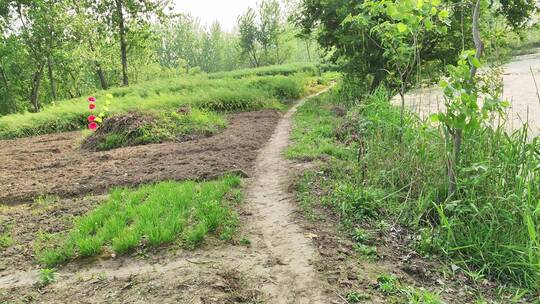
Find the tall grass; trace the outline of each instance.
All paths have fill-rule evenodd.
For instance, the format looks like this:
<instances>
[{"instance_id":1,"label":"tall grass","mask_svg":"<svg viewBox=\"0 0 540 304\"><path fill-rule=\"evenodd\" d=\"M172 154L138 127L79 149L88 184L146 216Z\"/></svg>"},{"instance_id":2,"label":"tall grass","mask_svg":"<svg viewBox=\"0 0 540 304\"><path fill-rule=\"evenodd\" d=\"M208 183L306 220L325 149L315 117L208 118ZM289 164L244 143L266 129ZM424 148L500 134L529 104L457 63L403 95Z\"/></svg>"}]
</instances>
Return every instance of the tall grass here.
<instances>
[{"instance_id":1,"label":"tall grass","mask_svg":"<svg viewBox=\"0 0 540 304\"><path fill-rule=\"evenodd\" d=\"M234 195L235 190L240 184L240 179L235 176L227 176L215 181L200 183L190 181L182 182L166 182L143 186L137 189L118 189L111 191L109 199L104 202L96 209L76 220L74 227L66 235L62 234L57 237L47 237L48 241L36 246L36 254L39 261L50 267L77 257L86 257L98 255L106 251L112 251L120 255L141 246L155 247L172 242L180 237L186 246L193 247L201 243L207 234L212 233L224 239L231 238L237 218L225 195L238 199L239 191ZM49 240L60 240L56 243Z\"/></svg>"},{"instance_id":2,"label":"tall grass","mask_svg":"<svg viewBox=\"0 0 540 304\"><path fill-rule=\"evenodd\" d=\"M305 144L303 140L312 136L331 136L335 146L332 150L346 151L350 157L338 157L317 147L318 140L312 140L312 151L331 157L321 174L308 174L304 183L312 186L313 195L321 195L317 200L334 208L347 226L353 227L370 219L378 220L383 216L395 217L418 233L417 247L419 251L446 257L476 278L489 278L537 291L540 278L540 139L529 140L526 126L520 131L508 134L503 127L497 129L483 128L465 135L463 156L458 193L451 201L447 201L446 149L441 131L436 127L409 113L403 131L403 140L399 140L399 110L391 105L386 90L380 89L373 95L352 107L345 118L333 117L342 122L335 133L317 134L310 130L329 128L336 124L330 120L319 120L319 116L328 114L327 107L340 103L340 96L328 94L316 111L311 103L304 106L313 111L311 122L325 126L313 127L291 148L290 152ZM301 126L304 120L301 110L296 119ZM302 153L290 153L294 158L302 158ZM306 146L301 151L310 151Z\"/></svg>"},{"instance_id":3,"label":"tall grass","mask_svg":"<svg viewBox=\"0 0 540 304\"><path fill-rule=\"evenodd\" d=\"M149 112L175 111L181 106L189 106L224 112L255 110L267 107L275 107L277 101L298 98L304 94L304 88L315 75L302 73L288 76L277 75L273 76L247 76L242 78L218 77L211 79L204 75L187 77L180 79L164 79L145 83L127 88L117 88L96 93L98 101L103 99L108 92L114 96L114 101L110 107L110 114L124 113L132 111ZM30 113L16 114L0 117L0 139L23 137L65 131L76 130L82 128L86 125L86 118L89 114L85 97L71 100L60 101L44 109L38 113Z\"/></svg>"}]
</instances>

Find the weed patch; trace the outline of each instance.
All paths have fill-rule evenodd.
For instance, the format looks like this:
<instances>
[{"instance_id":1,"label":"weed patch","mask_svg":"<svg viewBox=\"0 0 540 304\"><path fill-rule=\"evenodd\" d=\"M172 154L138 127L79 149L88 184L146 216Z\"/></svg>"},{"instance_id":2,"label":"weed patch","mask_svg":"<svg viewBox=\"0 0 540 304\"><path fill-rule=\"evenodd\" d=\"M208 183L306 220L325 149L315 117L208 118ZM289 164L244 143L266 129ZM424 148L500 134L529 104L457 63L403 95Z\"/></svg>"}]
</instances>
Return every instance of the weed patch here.
<instances>
[{"instance_id":1,"label":"weed patch","mask_svg":"<svg viewBox=\"0 0 540 304\"><path fill-rule=\"evenodd\" d=\"M312 204L320 203L333 209L343 224L356 239L366 239L367 235L355 229L371 222L375 225L382 218L392 218L417 233L415 244L417 250L423 254L447 259L472 277L494 279L536 292L540 279L540 227L539 198L540 138L530 140L525 128L512 134L505 133L503 126L496 129L482 128L468 136L463 145L461 180L454 199L447 201L446 150L439 129L408 113L404 117L404 129L400 131L400 111L388 102L388 96L384 90L380 90L359 104L350 107L345 117L331 111L340 102L329 94L299 109L293 138L294 144L287 153L289 157L302 160L326 159L325 164L316 172L308 172L300 180L300 198L302 205L309 209ZM357 249L371 251L369 246L361 242ZM426 297L417 294L413 297L421 299Z\"/></svg>"}]
</instances>

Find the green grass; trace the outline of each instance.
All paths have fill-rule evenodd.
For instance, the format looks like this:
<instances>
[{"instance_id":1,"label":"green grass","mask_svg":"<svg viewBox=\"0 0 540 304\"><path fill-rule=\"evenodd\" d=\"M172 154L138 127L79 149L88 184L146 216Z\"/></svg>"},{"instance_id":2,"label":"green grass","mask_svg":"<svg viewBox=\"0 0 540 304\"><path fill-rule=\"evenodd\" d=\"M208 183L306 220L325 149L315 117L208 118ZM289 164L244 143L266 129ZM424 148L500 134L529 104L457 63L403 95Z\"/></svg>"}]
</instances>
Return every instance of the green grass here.
<instances>
[{"instance_id":1,"label":"green grass","mask_svg":"<svg viewBox=\"0 0 540 304\"><path fill-rule=\"evenodd\" d=\"M329 94L319 99L318 103L307 103L295 118L296 128L293 147L286 154L294 159L327 159L326 163L316 172L308 172L300 181L300 200L305 209L318 203L328 206L337 212L343 224L351 231L369 222L375 226L381 219L394 218L417 233L416 247L419 252L449 260L471 276L480 280L486 277L537 293L540 282L540 175L540 138L529 140L526 129L510 134L506 133L502 127L494 130L485 128L469 134L465 137L459 188L455 200L447 201L447 184L444 140L438 128L407 114L402 142L399 138L399 109L392 106L385 91L381 90L349 109L347 116L341 117L328 110L341 103L335 95Z\"/></svg>"},{"instance_id":2,"label":"green grass","mask_svg":"<svg viewBox=\"0 0 540 304\"><path fill-rule=\"evenodd\" d=\"M3 222L2 218L0 218L0 250L3 250L8 248L12 246L15 242L13 238L12 237L12 225Z\"/></svg>"},{"instance_id":3,"label":"green grass","mask_svg":"<svg viewBox=\"0 0 540 304\"><path fill-rule=\"evenodd\" d=\"M50 267L54 266L74 258L100 255L106 249L120 255L140 247L156 247L179 240L187 247L194 247L200 244L209 233L224 239L231 238L237 222L237 216L231 205L231 200L238 199L240 180L237 176L226 176L218 180L200 183L191 181L181 182L166 182L143 186L137 189L117 189L110 192L109 198L94 210L76 220L74 227L69 232L52 235L48 234L38 238L35 250L38 261Z\"/></svg>"},{"instance_id":4,"label":"green grass","mask_svg":"<svg viewBox=\"0 0 540 304\"><path fill-rule=\"evenodd\" d=\"M254 73L236 77L214 76L210 79L208 75L188 76L178 79L162 79L144 83L125 88L118 88L98 92L94 95L98 101L98 113L103 109L100 101L104 100L105 95L110 93L114 98L110 108L109 115L138 111L144 113L165 113L174 111L183 106L218 112L236 112L280 107L279 102L292 99L297 99L306 93L305 87L319 77L313 72L295 73L302 70L295 66L287 76L280 75L258 76ZM40 113L26 113L9 115L0 117L0 139L17 138L64 131L84 129L87 123L86 119L89 114L86 98L78 98L70 100L59 101L55 104L45 107Z\"/></svg>"},{"instance_id":5,"label":"green grass","mask_svg":"<svg viewBox=\"0 0 540 304\"><path fill-rule=\"evenodd\" d=\"M304 72L312 74L317 73L321 74L325 72L337 70L335 66L326 64L318 64L318 65L310 63L294 63L292 64L280 65L268 66L257 68L234 70L235 71L212 73L207 76L212 79L217 78L224 78L229 77L236 78L240 78L252 76L270 76L281 75L286 76L294 74L300 72Z\"/></svg>"},{"instance_id":6,"label":"green grass","mask_svg":"<svg viewBox=\"0 0 540 304\"><path fill-rule=\"evenodd\" d=\"M299 108L295 116L295 122L291 136L293 144L286 152L286 156L291 159L314 160L325 155L333 156L340 159L351 159L351 152L345 146L334 144L336 132L339 121L332 109L335 106L320 97L316 97L306 101L305 105ZM334 98L327 95L323 98Z\"/></svg>"},{"instance_id":7,"label":"green grass","mask_svg":"<svg viewBox=\"0 0 540 304\"><path fill-rule=\"evenodd\" d=\"M522 33L521 38L514 42L509 45L510 53L513 56L517 56L529 54L536 53L540 50L540 24L535 25L535 26L528 29Z\"/></svg>"},{"instance_id":8,"label":"green grass","mask_svg":"<svg viewBox=\"0 0 540 304\"><path fill-rule=\"evenodd\" d=\"M52 283L56 282L58 274L57 272L56 274L56 269L46 268L42 269L40 269L38 282L38 286L43 287L44 287L51 284Z\"/></svg>"}]
</instances>

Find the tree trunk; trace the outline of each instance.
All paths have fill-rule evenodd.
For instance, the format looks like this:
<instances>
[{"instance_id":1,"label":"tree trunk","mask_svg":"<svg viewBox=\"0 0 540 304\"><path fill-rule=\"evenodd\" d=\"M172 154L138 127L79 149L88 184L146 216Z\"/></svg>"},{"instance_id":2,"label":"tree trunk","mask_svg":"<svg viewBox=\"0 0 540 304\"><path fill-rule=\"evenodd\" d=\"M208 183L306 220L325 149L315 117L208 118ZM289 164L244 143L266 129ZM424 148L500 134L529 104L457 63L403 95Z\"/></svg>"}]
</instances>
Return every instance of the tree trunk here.
<instances>
[{"instance_id":1,"label":"tree trunk","mask_svg":"<svg viewBox=\"0 0 540 304\"><path fill-rule=\"evenodd\" d=\"M312 61L311 58L311 52L310 48L311 44L310 44L309 40L307 40L305 41L308 58L309 63L310 62Z\"/></svg>"},{"instance_id":2,"label":"tree trunk","mask_svg":"<svg viewBox=\"0 0 540 304\"><path fill-rule=\"evenodd\" d=\"M483 54L484 48L484 44L481 38L480 33L480 29L479 22L481 6L481 0L477 0L474 10L473 15L473 27L472 31L474 43L476 48L476 53L475 57L480 60ZM477 71L477 67L473 65L471 68L470 72L471 78L475 77Z\"/></svg>"},{"instance_id":3,"label":"tree trunk","mask_svg":"<svg viewBox=\"0 0 540 304\"><path fill-rule=\"evenodd\" d=\"M400 119L400 123L399 138L400 142L402 142L404 130L404 121L405 101L405 84L403 79L402 81L399 94L400 94L401 102Z\"/></svg>"},{"instance_id":4,"label":"tree trunk","mask_svg":"<svg viewBox=\"0 0 540 304\"><path fill-rule=\"evenodd\" d=\"M40 65L37 71L33 75L31 91L30 100L33 106L36 113L40 111L39 95L39 91L42 77L43 73L44 64L40 64Z\"/></svg>"},{"instance_id":5,"label":"tree trunk","mask_svg":"<svg viewBox=\"0 0 540 304\"><path fill-rule=\"evenodd\" d=\"M49 53L47 60L48 72L48 76L50 84L51 94L52 99L55 100L57 99L56 88L53 72L52 61L51 55Z\"/></svg>"},{"instance_id":6,"label":"tree trunk","mask_svg":"<svg viewBox=\"0 0 540 304\"><path fill-rule=\"evenodd\" d=\"M8 92L10 91L9 84L7 77L3 68L0 65L0 79L1 79L3 84L6 89L6 92Z\"/></svg>"},{"instance_id":7,"label":"tree trunk","mask_svg":"<svg viewBox=\"0 0 540 304\"><path fill-rule=\"evenodd\" d=\"M121 55L122 66L123 80L123 86L129 86L128 73L127 47L125 33L125 28L123 10L122 0L115 0L116 4L116 8L119 28L120 43Z\"/></svg>"},{"instance_id":8,"label":"tree trunk","mask_svg":"<svg viewBox=\"0 0 540 304\"><path fill-rule=\"evenodd\" d=\"M461 153L462 137L462 130L457 129L452 135L453 147L453 154L450 161L448 166L449 186L449 195L452 196L454 195L457 189L458 178L457 171L459 166Z\"/></svg>"},{"instance_id":9,"label":"tree trunk","mask_svg":"<svg viewBox=\"0 0 540 304\"><path fill-rule=\"evenodd\" d=\"M101 87L103 90L107 90L108 88L108 84L103 70L100 63L97 61L95 61L96 71L97 74L100 81Z\"/></svg>"},{"instance_id":10,"label":"tree trunk","mask_svg":"<svg viewBox=\"0 0 540 304\"><path fill-rule=\"evenodd\" d=\"M457 189L458 177L458 170L460 161L462 141L463 139L463 130L459 129L455 129L452 135L453 147L453 152L452 159L449 163L448 169L449 183L449 197L452 197L455 193ZM479 22L481 6L481 0L477 0L475 6L473 13L473 17L472 34L476 49L476 53L475 57L480 60L483 54L484 49L484 45L481 39ZM476 75L477 71L477 66L472 65L470 70L471 82Z\"/></svg>"}]
</instances>

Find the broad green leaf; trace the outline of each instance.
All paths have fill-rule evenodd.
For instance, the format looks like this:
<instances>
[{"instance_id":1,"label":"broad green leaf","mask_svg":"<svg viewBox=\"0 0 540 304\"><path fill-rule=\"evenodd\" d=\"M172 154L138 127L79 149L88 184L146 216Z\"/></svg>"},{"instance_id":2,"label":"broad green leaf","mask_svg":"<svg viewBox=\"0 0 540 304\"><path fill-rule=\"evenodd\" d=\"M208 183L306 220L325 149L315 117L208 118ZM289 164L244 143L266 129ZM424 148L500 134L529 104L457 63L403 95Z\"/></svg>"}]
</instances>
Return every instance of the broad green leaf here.
<instances>
[{"instance_id":1,"label":"broad green leaf","mask_svg":"<svg viewBox=\"0 0 540 304\"><path fill-rule=\"evenodd\" d=\"M433 25L430 19L425 19L424 22L425 26L427 30L431 30L433 27Z\"/></svg>"},{"instance_id":2,"label":"broad green leaf","mask_svg":"<svg viewBox=\"0 0 540 304\"><path fill-rule=\"evenodd\" d=\"M441 80L439 81L439 85L441 88L445 88L448 87L449 84L448 83L446 80Z\"/></svg>"},{"instance_id":3,"label":"broad green leaf","mask_svg":"<svg viewBox=\"0 0 540 304\"><path fill-rule=\"evenodd\" d=\"M397 28L400 33L403 33L407 31L408 30L408 26L405 24L400 22L400 23L397 24Z\"/></svg>"},{"instance_id":4,"label":"broad green leaf","mask_svg":"<svg viewBox=\"0 0 540 304\"><path fill-rule=\"evenodd\" d=\"M479 59L475 57L472 57L471 60L471 64L477 68L480 68L481 67L481 63Z\"/></svg>"},{"instance_id":5,"label":"broad green leaf","mask_svg":"<svg viewBox=\"0 0 540 304\"><path fill-rule=\"evenodd\" d=\"M438 14L439 19L443 21L447 19L448 19L449 15L449 12L446 10L441 10Z\"/></svg>"}]
</instances>

